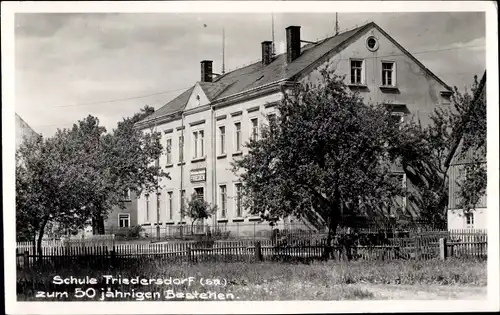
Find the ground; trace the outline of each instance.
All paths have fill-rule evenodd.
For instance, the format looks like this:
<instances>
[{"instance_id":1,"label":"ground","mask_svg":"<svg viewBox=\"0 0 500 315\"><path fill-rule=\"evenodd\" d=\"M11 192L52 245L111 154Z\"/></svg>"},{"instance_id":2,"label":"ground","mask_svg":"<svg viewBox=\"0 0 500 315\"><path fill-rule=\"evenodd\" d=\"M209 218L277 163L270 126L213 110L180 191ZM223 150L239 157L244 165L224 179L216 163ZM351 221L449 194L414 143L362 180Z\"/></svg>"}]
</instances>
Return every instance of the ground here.
<instances>
[{"instance_id":1,"label":"ground","mask_svg":"<svg viewBox=\"0 0 500 315\"><path fill-rule=\"evenodd\" d=\"M74 293L75 285L62 286L51 283L55 274L64 277L94 277L99 282L92 286L99 291L110 287L103 282L104 275L126 278L164 279L168 278L185 279L191 277L196 280L191 284L172 285L160 284L147 285L147 289L152 292L163 292L170 289L180 292L201 292L232 293L237 300L344 300L377 299L427 300L440 299L486 299L487 274L486 261L480 261L451 259L443 262L439 260L417 261L369 261L341 262L337 261L304 263L266 262L184 263L175 264L158 261L133 261L128 266L108 267L81 267L69 266L64 268L39 270L18 270L17 277L18 300L37 300L34 295L37 290L53 291L63 290ZM111 288L123 291L144 290L144 285L118 285ZM208 285L201 283L201 279L214 279L224 285Z\"/></svg>"},{"instance_id":2,"label":"ground","mask_svg":"<svg viewBox=\"0 0 500 315\"><path fill-rule=\"evenodd\" d=\"M353 285L347 285L353 288L357 288L373 293L373 299L415 300L437 300L446 299L469 300L479 300L487 298L487 287L465 286L424 285L390 285L357 284Z\"/></svg>"}]
</instances>

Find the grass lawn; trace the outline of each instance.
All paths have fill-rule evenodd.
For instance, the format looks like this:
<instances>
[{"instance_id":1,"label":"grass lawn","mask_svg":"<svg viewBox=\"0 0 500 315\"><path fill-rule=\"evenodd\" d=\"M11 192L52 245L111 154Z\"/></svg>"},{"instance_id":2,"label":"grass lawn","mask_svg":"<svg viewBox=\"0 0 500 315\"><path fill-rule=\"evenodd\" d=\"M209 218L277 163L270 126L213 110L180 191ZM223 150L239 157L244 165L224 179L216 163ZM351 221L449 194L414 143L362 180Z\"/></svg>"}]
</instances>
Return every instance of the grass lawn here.
<instances>
[{"instance_id":1,"label":"grass lawn","mask_svg":"<svg viewBox=\"0 0 500 315\"><path fill-rule=\"evenodd\" d=\"M126 292L137 291L164 292L172 289L176 292L213 292L226 294L226 299L251 300L342 300L365 299L477 299L486 298L486 261L474 261L450 260L444 262L436 260L432 261L369 261L341 262L335 261L300 264L270 262L256 263L182 264L164 265L153 262L141 263L123 270L118 269L96 270L81 268L75 269L18 271L18 300L41 300L35 297L36 291L65 291L73 293L76 287L88 288L93 287L98 293L109 288ZM178 285L153 284L149 285L105 285L103 275L125 278L139 277L149 279L184 278L193 277L194 281L190 284L186 283ZM55 274L63 277L95 277L99 283L93 285L58 285L51 283ZM203 279L216 279L212 284L202 283ZM127 297L117 300L137 300L137 298ZM45 298L42 300L62 300L59 298ZM68 300L78 300L73 297L69 296ZM100 293L94 299L98 300Z\"/></svg>"}]
</instances>

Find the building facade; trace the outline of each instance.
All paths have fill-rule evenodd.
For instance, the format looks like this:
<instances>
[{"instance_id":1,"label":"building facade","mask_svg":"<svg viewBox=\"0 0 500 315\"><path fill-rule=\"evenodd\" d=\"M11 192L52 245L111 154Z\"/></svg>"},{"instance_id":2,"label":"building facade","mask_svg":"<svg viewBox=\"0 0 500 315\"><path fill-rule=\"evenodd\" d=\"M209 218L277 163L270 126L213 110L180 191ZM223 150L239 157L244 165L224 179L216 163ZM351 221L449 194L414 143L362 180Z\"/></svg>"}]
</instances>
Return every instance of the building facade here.
<instances>
[{"instance_id":1,"label":"building facade","mask_svg":"<svg viewBox=\"0 0 500 315\"><path fill-rule=\"evenodd\" d=\"M16 112L15 114L15 139L16 151L20 146L25 138L30 138L36 135L36 132L19 116Z\"/></svg>"},{"instance_id":2,"label":"building facade","mask_svg":"<svg viewBox=\"0 0 500 315\"><path fill-rule=\"evenodd\" d=\"M190 224L190 220L186 217L182 206L193 193L218 207L217 213L204 223L221 228L239 229L238 234L251 233L258 229L269 230L269 225L250 215L241 206L240 190L242 185L231 169L231 162L248 153L244 143L252 137L259 137L262 126L279 114L276 110L276 105L289 88L299 84L318 81L321 69L326 68L340 75L345 75L346 82L350 88L359 92L366 102L391 104L395 115L401 120L416 116L425 124L429 123L429 114L438 106L449 106L451 89L410 54L375 23L370 23L315 43L301 40L299 25L286 28L286 53L273 56L273 43L269 41L262 42L262 61L221 75L215 75L212 71L212 61L201 61L201 80L192 87L139 123L137 127L146 132L154 130L161 132L165 152L158 161L170 174L171 179L163 182L164 189L155 195L139 195L137 222L146 227L159 225L163 227ZM406 179L401 170L394 170L400 173L403 185Z\"/></svg>"},{"instance_id":3,"label":"building facade","mask_svg":"<svg viewBox=\"0 0 500 315\"><path fill-rule=\"evenodd\" d=\"M124 192L123 196L124 208L116 206L108 213L107 217L104 221L105 234L121 234L125 235L128 233L129 229L137 225L138 225L137 212L137 205L138 199L134 192L133 192L129 191Z\"/></svg>"}]
</instances>

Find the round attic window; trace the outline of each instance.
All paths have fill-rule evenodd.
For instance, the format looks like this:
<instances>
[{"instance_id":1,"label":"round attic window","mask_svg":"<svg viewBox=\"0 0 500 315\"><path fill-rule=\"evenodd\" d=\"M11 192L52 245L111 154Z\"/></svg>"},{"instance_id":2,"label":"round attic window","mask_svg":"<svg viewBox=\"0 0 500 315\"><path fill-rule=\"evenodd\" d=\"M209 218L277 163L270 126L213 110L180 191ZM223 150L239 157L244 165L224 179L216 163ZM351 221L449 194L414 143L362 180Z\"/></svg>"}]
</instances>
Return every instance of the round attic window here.
<instances>
[{"instance_id":1,"label":"round attic window","mask_svg":"<svg viewBox=\"0 0 500 315\"><path fill-rule=\"evenodd\" d=\"M366 42L367 46L370 51L376 51L378 49L379 45L378 40L373 36L369 36L371 37L368 37Z\"/></svg>"}]
</instances>

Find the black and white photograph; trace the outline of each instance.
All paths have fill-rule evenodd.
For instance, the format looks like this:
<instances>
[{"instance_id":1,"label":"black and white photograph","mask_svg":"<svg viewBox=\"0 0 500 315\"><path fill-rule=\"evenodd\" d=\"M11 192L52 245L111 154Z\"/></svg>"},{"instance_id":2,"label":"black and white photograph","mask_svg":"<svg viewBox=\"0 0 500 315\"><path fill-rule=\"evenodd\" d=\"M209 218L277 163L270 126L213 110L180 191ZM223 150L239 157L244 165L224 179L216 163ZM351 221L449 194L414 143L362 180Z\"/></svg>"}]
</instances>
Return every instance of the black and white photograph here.
<instances>
[{"instance_id":1,"label":"black and white photograph","mask_svg":"<svg viewBox=\"0 0 500 315\"><path fill-rule=\"evenodd\" d=\"M96 2L7 2L2 2L2 111L4 252L7 314L122 314L157 313L186 314L435 311L498 310L498 54L497 7L489 1L409 2L264 1Z\"/></svg>"}]
</instances>

